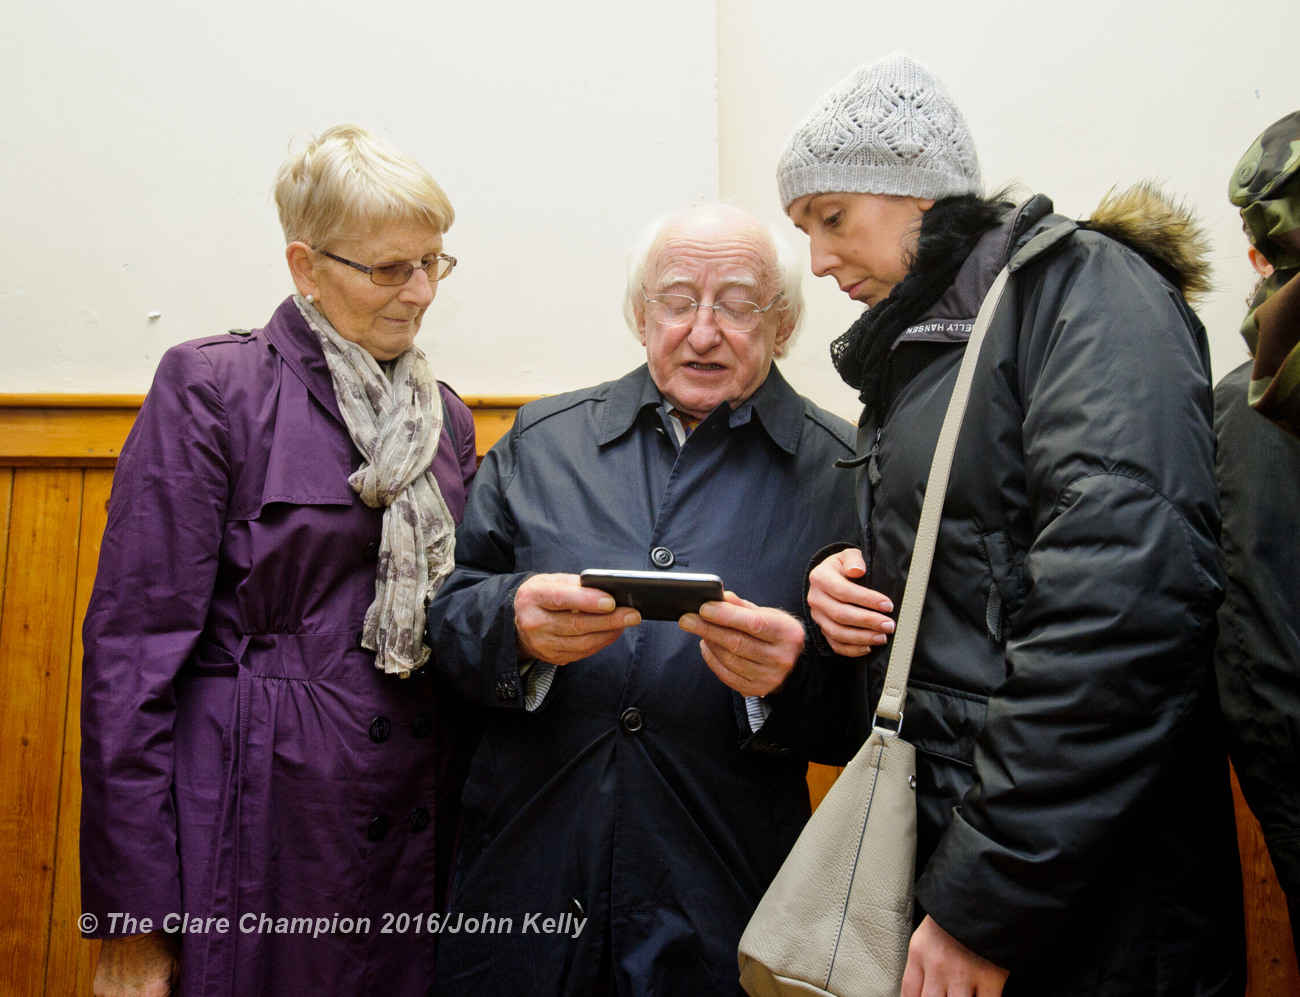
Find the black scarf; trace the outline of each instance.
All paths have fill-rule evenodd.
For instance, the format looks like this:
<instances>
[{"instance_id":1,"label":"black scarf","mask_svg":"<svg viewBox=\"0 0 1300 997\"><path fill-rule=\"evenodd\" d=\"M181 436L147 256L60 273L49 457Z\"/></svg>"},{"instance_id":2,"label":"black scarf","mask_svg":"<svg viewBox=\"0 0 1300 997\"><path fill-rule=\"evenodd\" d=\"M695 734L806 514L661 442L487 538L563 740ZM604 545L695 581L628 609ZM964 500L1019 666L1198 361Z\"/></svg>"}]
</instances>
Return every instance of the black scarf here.
<instances>
[{"instance_id":1,"label":"black scarf","mask_svg":"<svg viewBox=\"0 0 1300 997\"><path fill-rule=\"evenodd\" d=\"M867 416L873 416L879 425L895 395L902 387L891 350L900 334L923 317L945 292L983 233L999 222L1012 205L997 198L986 199L966 195L939 200L922 218L917 245L906 275L883 301L865 311L830 347L832 361L843 380L858 391Z\"/></svg>"}]
</instances>

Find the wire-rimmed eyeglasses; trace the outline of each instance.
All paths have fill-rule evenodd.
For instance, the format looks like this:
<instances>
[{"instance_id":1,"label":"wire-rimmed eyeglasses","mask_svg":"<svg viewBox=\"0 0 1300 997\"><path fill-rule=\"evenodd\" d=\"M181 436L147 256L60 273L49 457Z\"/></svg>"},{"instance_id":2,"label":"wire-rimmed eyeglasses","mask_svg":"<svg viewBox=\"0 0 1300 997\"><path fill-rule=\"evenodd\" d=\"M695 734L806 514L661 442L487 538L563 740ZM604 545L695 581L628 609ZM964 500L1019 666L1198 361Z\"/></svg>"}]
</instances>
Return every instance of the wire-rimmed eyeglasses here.
<instances>
[{"instance_id":1,"label":"wire-rimmed eyeglasses","mask_svg":"<svg viewBox=\"0 0 1300 997\"><path fill-rule=\"evenodd\" d=\"M705 308L712 310L718 326L729 331L744 332L752 331L759 325L762 316L784 296L782 291L763 307L754 302L740 299L726 299L707 306L684 294L666 293L649 296L642 285L641 290L647 310L657 322L666 327L678 327L692 323L698 309Z\"/></svg>"},{"instance_id":2,"label":"wire-rimmed eyeglasses","mask_svg":"<svg viewBox=\"0 0 1300 997\"><path fill-rule=\"evenodd\" d=\"M382 286L403 286L411 277L417 266L408 262L399 262L367 266L323 250L316 250L322 255L369 275L372 283ZM444 254L440 254L420 265L431 282L440 281L449 275L457 264L457 258Z\"/></svg>"}]
</instances>

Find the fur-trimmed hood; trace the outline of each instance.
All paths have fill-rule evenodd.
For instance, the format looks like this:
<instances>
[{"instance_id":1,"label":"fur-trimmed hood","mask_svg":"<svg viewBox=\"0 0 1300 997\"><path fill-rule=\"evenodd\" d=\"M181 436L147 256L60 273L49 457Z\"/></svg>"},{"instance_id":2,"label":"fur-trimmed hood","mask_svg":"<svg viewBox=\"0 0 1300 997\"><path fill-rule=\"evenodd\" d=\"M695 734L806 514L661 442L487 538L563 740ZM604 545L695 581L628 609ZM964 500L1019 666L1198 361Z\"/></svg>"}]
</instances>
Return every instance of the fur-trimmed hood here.
<instances>
[{"instance_id":1,"label":"fur-trimmed hood","mask_svg":"<svg viewBox=\"0 0 1300 997\"><path fill-rule=\"evenodd\" d=\"M1183 201L1171 199L1154 181L1145 181L1122 191L1112 188L1082 226L1123 243L1137 252L1190 302L1212 290L1208 238L1198 219Z\"/></svg>"}]
</instances>

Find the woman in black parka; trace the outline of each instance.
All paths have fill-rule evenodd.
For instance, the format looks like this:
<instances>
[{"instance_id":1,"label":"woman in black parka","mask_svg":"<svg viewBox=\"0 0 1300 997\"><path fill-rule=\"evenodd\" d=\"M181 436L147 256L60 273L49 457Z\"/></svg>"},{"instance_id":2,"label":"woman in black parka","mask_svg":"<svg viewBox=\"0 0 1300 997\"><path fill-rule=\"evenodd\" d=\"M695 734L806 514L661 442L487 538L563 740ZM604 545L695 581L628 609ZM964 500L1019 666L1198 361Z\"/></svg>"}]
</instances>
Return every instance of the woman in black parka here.
<instances>
[{"instance_id":1,"label":"woman in black parka","mask_svg":"<svg viewBox=\"0 0 1300 997\"><path fill-rule=\"evenodd\" d=\"M1014 276L988 331L957 448L905 704L903 736L918 748L917 930L912 938L902 994L1239 995L1244 983L1240 879L1226 765L1217 728L1210 662L1221 586L1208 351L1204 331L1183 295L1206 286L1194 224L1148 187L1110 198L1086 224L1067 221L1039 194L1018 206L983 195L974 147L960 112L927 68L898 52L861 68L825 95L789 140L778 167L782 205L810 241L813 271L869 307L832 349L837 368L865 402L859 430L861 545L833 552L812 571L808 605L830 651L860 659L850 749L867 737L887 665L892 607L901 601L933 449L974 319L995 275L1010 262Z\"/></svg>"}]
</instances>

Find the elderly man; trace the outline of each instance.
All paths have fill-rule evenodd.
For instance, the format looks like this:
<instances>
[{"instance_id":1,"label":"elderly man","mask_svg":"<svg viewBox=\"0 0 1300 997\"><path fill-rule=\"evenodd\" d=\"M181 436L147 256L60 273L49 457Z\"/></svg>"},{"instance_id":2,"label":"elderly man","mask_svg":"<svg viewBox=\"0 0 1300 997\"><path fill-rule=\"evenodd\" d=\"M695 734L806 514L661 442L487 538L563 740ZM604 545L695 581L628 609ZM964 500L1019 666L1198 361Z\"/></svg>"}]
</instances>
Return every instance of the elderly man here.
<instances>
[{"instance_id":1,"label":"elderly man","mask_svg":"<svg viewBox=\"0 0 1300 997\"><path fill-rule=\"evenodd\" d=\"M804 765L841 703L824 704L828 671L809 668L803 657L802 584L808 558L825 544L858 535L850 475L832 466L852 454L850 426L795 393L771 362L787 349L802 311L798 265L784 239L739 209L717 206L692 210L647 230L630 265L625 312L647 353L647 364L616 381L529 404L483 462L457 541L457 568L428 613L440 676L467 697L493 708L466 787L465 819L451 911L438 925L438 987L443 994L738 994L735 947L744 925L810 813ZM729 592L676 622L646 621L599 590L580 587L577 572L586 568L676 569L721 574Z\"/></svg>"}]
</instances>

